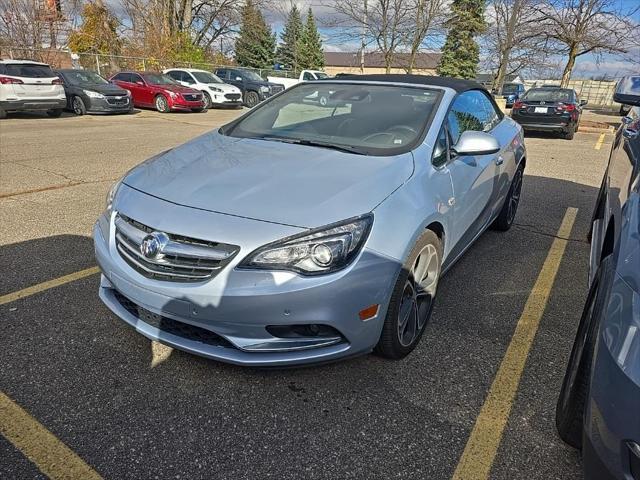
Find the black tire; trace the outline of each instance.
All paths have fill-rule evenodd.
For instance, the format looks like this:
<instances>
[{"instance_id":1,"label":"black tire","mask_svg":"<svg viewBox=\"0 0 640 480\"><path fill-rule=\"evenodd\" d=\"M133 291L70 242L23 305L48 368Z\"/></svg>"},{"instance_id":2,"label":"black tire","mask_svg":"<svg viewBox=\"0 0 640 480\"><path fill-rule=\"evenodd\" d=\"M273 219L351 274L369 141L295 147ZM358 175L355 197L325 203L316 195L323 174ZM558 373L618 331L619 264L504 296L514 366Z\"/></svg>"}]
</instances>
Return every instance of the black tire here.
<instances>
[{"instance_id":1,"label":"black tire","mask_svg":"<svg viewBox=\"0 0 640 480\"><path fill-rule=\"evenodd\" d=\"M213 104L212 100L208 92L204 91L203 92L203 96L205 104L204 106L204 110L207 110L212 108Z\"/></svg>"},{"instance_id":2,"label":"black tire","mask_svg":"<svg viewBox=\"0 0 640 480\"><path fill-rule=\"evenodd\" d=\"M431 315L436 295L437 287L441 271L442 253L442 243L436 234L430 230L426 230L416 242L397 278L391 297L389 306L382 330L380 338L374 350L376 354L389 359L401 359L408 355L418 344ZM435 282L432 294L424 296L424 300L429 302L416 308L415 325L411 342L403 341L402 323L400 318L400 314L406 304L407 296L407 287L415 280L413 276L414 269L421 254L428 250L437 254L436 264L431 282ZM410 310L408 317L415 311Z\"/></svg>"},{"instance_id":3,"label":"black tire","mask_svg":"<svg viewBox=\"0 0 640 480\"><path fill-rule=\"evenodd\" d=\"M567 131L562 134L563 138L567 140L573 140L577 126L578 125L570 125L567 130Z\"/></svg>"},{"instance_id":4,"label":"black tire","mask_svg":"<svg viewBox=\"0 0 640 480\"><path fill-rule=\"evenodd\" d=\"M85 104L81 97L75 95L72 99L72 109L75 115L80 116L85 115L87 112Z\"/></svg>"},{"instance_id":5,"label":"black tire","mask_svg":"<svg viewBox=\"0 0 640 480\"><path fill-rule=\"evenodd\" d=\"M259 102L259 97L257 93L253 91L247 91L245 95L245 103L247 107L252 108L256 106Z\"/></svg>"},{"instance_id":6,"label":"black tire","mask_svg":"<svg viewBox=\"0 0 640 480\"><path fill-rule=\"evenodd\" d=\"M7 118L7 114L6 111L0 108L0 119L4 119Z\"/></svg>"},{"instance_id":7,"label":"black tire","mask_svg":"<svg viewBox=\"0 0 640 480\"><path fill-rule=\"evenodd\" d=\"M608 256L602 260L590 289L584 308L563 381L556 407L556 428L561 439L568 444L581 450L585 408L587 400L591 375L591 366L598 328L599 319L605 309L614 270L612 257Z\"/></svg>"},{"instance_id":8,"label":"black tire","mask_svg":"<svg viewBox=\"0 0 640 480\"><path fill-rule=\"evenodd\" d=\"M170 108L168 102L168 101L165 96L160 94L155 97L154 102L157 111L161 113L166 113L170 112Z\"/></svg>"},{"instance_id":9,"label":"black tire","mask_svg":"<svg viewBox=\"0 0 640 480\"><path fill-rule=\"evenodd\" d=\"M493 228L499 231L506 231L510 229L515 219L521 196L521 191L524 174L524 170L523 166L519 166L512 181L511 185L500 212L493 224Z\"/></svg>"},{"instance_id":10,"label":"black tire","mask_svg":"<svg viewBox=\"0 0 640 480\"><path fill-rule=\"evenodd\" d=\"M63 111L62 109L53 109L47 111L47 114L49 117L56 118L60 117Z\"/></svg>"}]
</instances>

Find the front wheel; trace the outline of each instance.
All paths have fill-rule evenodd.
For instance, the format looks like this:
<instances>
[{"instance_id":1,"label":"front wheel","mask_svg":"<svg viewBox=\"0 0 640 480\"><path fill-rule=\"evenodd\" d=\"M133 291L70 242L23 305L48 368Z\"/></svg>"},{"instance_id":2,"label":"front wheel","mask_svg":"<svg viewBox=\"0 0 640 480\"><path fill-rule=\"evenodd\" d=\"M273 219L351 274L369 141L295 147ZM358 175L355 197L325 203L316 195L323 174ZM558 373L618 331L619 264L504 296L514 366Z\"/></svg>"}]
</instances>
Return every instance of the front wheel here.
<instances>
[{"instance_id":1,"label":"front wheel","mask_svg":"<svg viewBox=\"0 0 640 480\"><path fill-rule=\"evenodd\" d=\"M155 99L155 106L157 111L161 113L168 113L170 110L167 99L162 95L158 95Z\"/></svg>"},{"instance_id":2,"label":"front wheel","mask_svg":"<svg viewBox=\"0 0 640 480\"><path fill-rule=\"evenodd\" d=\"M414 246L397 278L392 295L380 338L375 348L375 352L383 357L391 359L401 359L408 355L417 345L431 316L440 275L442 258L442 244L437 235L431 230L426 230L420 237Z\"/></svg>"},{"instance_id":3,"label":"front wheel","mask_svg":"<svg viewBox=\"0 0 640 480\"><path fill-rule=\"evenodd\" d=\"M608 255L601 263L588 295L572 349L556 407L556 428L561 439L571 446L580 449L582 445L583 424L591 373L591 366L595 344L599 318L606 307L608 292L614 271L612 257Z\"/></svg>"},{"instance_id":4,"label":"front wheel","mask_svg":"<svg viewBox=\"0 0 640 480\"><path fill-rule=\"evenodd\" d=\"M74 96L72 102L72 107L74 114L78 115L79 116L85 115L87 112L86 107L82 98L78 96Z\"/></svg>"},{"instance_id":5,"label":"front wheel","mask_svg":"<svg viewBox=\"0 0 640 480\"><path fill-rule=\"evenodd\" d=\"M508 193L501 210L493 225L496 230L502 231L506 231L510 229L514 221L521 197L521 193L523 178L523 173L524 169L521 165L516 171Z\"/></svg>"},{"instance_id":6,"label":"front wheel","mask_svg":"<svg viewBox=\"0 0 640 480\"><path fill-rule=\"evenodd\" d=\"M204 105L204 109L208 109L212 108L213 104L212 100L210 96L207 92L203 92L203 96L205 104Z\"/></svg>"},{"instance_id":7,"label":"front wheel","mask_svg":"<svg viewBox=\"0 0 640 480\"><path fill-rule=\"evenodd\" d=\"M256 106L259 102L259 97L257 93L252 91L248 91L245 96L245 102L247 106L247 107L252 108Z\"/></svg>"}]
</instances>

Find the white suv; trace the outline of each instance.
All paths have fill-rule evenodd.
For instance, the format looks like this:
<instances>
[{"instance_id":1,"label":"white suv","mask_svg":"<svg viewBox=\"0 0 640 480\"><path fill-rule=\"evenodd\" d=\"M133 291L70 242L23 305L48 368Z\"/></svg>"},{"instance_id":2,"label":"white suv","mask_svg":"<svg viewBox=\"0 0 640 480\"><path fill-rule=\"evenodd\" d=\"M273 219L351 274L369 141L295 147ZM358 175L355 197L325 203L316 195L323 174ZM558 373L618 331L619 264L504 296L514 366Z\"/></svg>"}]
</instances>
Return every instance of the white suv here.
<instances>
[{"instance_id":1,"label":"white suv","mask_svg":"<svg viewBox=\"0 0 640 480\"><path fill-rule=\"evenodd\" d=\"M59 117L66 106L66 98L61 79L55 74L47 64L26 60L0 60L0 118L6 117L7 112L24 111L46 111L49 116Z\"/></svg>"},{"instance_id":2,"label":"white suv","mask_svg":"<svg viewBox=\"0 0 640 480\"><path fill-rule=\"evenodd\" d=\"M215 105L222 105L242 107L242 93L240 89L232 85L226 84L218 77L210 72L203 70L184 68L179 69L168 69L163 72L175 80L182 85L199 90L203 92L206 104L206 108L210 108Z\"/></svg>"}]
</instances>

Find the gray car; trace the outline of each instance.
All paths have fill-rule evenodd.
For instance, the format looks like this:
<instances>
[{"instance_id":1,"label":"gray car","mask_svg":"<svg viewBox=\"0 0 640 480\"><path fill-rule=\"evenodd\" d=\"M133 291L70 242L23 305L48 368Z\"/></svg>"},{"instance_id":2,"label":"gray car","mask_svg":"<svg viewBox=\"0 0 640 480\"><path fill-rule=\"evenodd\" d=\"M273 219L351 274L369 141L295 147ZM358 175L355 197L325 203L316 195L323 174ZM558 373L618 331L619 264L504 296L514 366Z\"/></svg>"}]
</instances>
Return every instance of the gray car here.
<instances>
[{"instance_id":1,"label":"gray car","mask_svg":"<svg viewBox=\"0 0 640 480\"><path fill-rule=\"evenodd\" d=\"M301 83L270 99L228 125L154 157L133 169L111 188L104 213L94 227L95 254L102 271L100 297L112 311L146 337L209 358L244 365L275 366L324 362L374 351L387 358L401 359L415 348L429 320L440 277L489 225L506 231L513 223L520 196L526 154L521 127L502 113L486 90L474 82L412 75L367 75ZM314 100L323 94L328 100L324 106Z\"/></svg>"},{"instance_id":2,"label":"gray car","mask_svg":"<svg viewBox=\"0 0 640 480\"><path fill-rule=\"evenodd\" d=\"M618 85L614 99L622 104L635 105L616 133L607 169L594 211L591 234L590 289L570 358L556 410L556 421L559 434L571 446L582 448L585 480L640 480L640 75L623 78Z\"/></svg>"}]
</instances>

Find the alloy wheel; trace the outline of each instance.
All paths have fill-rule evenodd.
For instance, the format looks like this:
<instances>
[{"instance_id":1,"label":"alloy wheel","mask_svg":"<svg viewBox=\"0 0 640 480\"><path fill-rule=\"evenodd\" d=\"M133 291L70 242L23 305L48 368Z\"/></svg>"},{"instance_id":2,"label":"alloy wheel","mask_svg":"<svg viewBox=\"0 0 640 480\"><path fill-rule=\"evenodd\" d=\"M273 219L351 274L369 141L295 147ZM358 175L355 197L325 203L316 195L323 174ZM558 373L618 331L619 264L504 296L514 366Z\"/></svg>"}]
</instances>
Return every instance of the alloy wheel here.
<instances>
[{"instance_id":1,"label":"alloy wheel","mask_svg":"<svg viewBox=\"0 0 640 480\"><path fill-rule=\"evenodd\" d=\"M398 312L398 338L401 345L407 347L417 340L429 317L436 291L440 272L438 253L434 245L428 243L417 257L405 284Z\"/></svg>"},{"instance_id":2,"label":"alloy wheel","mask_svg":"<svg viewBox=\"0 0 640 480\"><path fill-rule=\"evenodd\" d=\"M508 208L508 222L512 223L515 217L519 203L520 198L521 194L522 182L522 170L518 169L513 180L512 191L508 201L509 201Z\"/></svg>"},{"instance_id":3,"label":"alloy wheel","mask_svg":"<svg viewBox=\"0 0 640 480\"><path fill-rule=\"evenodd\" d=\"M82 101L79 97L75 96L77 97L73 97L72 105L74 113L77 115L83 115L84 113L84 106Z\"/></svg>"},{"instance_id":4,"label":"alloy wheel","mask_svg":"<svg viewBox=\"0 0 640 480\"><path fill-rule=\"evenodd\" d=\"M168 106L167 101L164 96L160 95L159 94L156 98L155 102L156 108L158 111L163 113L167 111L168 110Z\"/></svg>"}]
</instances>

